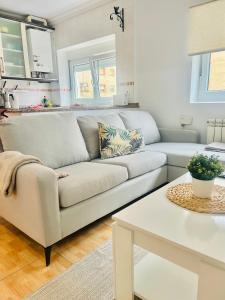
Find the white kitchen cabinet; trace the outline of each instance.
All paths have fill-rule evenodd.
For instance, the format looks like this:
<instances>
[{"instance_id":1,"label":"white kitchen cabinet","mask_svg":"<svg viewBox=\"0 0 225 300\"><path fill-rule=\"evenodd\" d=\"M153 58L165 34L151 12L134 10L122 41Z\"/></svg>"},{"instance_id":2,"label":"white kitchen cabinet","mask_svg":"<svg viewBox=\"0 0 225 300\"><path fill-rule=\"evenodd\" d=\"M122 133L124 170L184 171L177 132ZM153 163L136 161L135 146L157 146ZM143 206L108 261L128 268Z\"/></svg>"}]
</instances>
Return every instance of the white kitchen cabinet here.
<instances>
[{"instance_id":1,"label":"white kitchen cabinet","mask_svg":"<svg viewBox=\"0 0 225 300\"><path fill-rule=\"evenodd\" d=\"M30 77L29 62L28 56L27 49L26 35L25 24L16 21L4 19L5 18L0 18L0 75L2 76L23 78Z\"/></svg>"},{"instance_id":2,"label":"white kitchen cabinet","mask_svg":"<svg viewBox=\"0 0 225 300\"><path fill-rule=\"evenodd\" d=\"M49 31L45 31L34 29L27 29L28 47L29 58L30 64L30 68L31 72L35 72L52 73L53 71L52 49L51 37L51 33Z\"/></svg>"}]
</instances>

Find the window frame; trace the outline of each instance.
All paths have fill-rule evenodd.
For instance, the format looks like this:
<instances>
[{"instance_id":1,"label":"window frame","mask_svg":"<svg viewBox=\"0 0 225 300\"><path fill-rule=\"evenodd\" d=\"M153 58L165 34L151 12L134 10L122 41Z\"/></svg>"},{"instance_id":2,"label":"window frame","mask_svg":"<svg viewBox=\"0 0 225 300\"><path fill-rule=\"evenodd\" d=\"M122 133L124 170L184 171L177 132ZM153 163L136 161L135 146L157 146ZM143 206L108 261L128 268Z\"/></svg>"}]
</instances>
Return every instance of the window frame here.
<instances>
[{"instance_id":1,"label":"window frame","mask_svg":"<svg viewBox=\"0 0 225 300\"><path fill-rule=\"evenodd\" d=\"M211 53L206 53L208 54L197 55L192 57L192 64L191 83L191 87L190 102L193 103L225 103L225 90L221 91L209 91L208 88L209 79L210 71L210 65Z\"/></svg>"},{"instance_id":2,"label":"window frame","mask_svg":"<svg viewBox=\"0 0 225 300\"><path fill-rule=\"evenodd\" d=\"M93 56L78 60L70 60L69 63L70 74L71 90L72 102L73 104L88 105L112 105L113 103L113 97L102 97L100 96L99 81L99 72L97 76L96 77L95 73L97 69L97 63L102 60L108 59L112 59L115 60L115 66L116 64L116 57L115 53L109 53L111 54L106 54ZM93 93L94 97L92 98L77 98L76 87L75 70L76 66L81 65L83 64L90 64L90 69L92 74L93 88Z\"/></svg>"}]
</instances>

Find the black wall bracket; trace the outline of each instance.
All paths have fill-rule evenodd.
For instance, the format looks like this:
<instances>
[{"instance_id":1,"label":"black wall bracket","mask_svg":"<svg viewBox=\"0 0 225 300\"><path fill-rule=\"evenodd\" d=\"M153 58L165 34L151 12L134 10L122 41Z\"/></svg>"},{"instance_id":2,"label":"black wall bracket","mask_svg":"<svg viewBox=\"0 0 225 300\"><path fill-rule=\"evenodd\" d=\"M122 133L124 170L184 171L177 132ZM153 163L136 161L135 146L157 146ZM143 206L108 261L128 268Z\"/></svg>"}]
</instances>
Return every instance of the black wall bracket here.
<instances>
[{"instance_id":1,"label":"black wall bracket","mask_svg":"<svg viewBox=\"0 0 225 300\"><path fill-rule=\"evenodd\" d=\"M125 29L125 23L124 8L121 9L121 11L119 7L114 7L114 11L110 16L110 20L114 20L114 15L120 23L120 27L124 33Z\"/></svg>"}]
</instances>

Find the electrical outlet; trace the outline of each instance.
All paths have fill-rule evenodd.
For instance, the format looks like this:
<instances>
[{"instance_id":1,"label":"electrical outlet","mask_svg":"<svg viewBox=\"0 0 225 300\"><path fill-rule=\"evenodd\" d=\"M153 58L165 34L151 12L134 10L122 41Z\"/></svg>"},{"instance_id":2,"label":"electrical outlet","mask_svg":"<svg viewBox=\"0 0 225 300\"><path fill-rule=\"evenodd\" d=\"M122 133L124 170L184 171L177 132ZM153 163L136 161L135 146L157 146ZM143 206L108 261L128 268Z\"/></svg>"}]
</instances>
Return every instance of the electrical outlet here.
<instances>
[{"instance_id":1,"label":"electrical outlet","mask_svg":"<svg viewBox=\"0 0 225 300\"><path fill-rule=\"evenodd\" d=\"M189 115L181 115L180 118L180 124L181 126L192 125L193 121L193 117Z\"/></svg>"}]
</instances>

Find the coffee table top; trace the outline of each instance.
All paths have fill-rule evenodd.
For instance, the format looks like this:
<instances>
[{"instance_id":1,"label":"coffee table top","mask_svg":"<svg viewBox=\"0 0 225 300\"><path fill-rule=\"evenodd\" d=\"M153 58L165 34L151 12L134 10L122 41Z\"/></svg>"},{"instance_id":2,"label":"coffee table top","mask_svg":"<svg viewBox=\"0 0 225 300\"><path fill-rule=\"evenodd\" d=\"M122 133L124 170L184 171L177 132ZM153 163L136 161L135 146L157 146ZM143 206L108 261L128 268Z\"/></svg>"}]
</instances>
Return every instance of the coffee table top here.
<instances>
[{"instance_id":1,"label":"coffee table top","mask_svg":"<svg viewBox=\"0 0 225 300\"><path fill-rule=\"evenodd\" d=\"M182 183L191 182L191 176L187 173L174 181L132 205L125 209L114 215L113 219L123 226L135 230L144 232L148 234L152 234L162 239L172 242L178 246L190 250L219 261L225 263L225 215L218 215L202 214L190 211L180 207L169 201L166 196L166 192L169 187ZM225 179L216 178L216 184L225 186Z\"/></svg>"}]
</instances>

